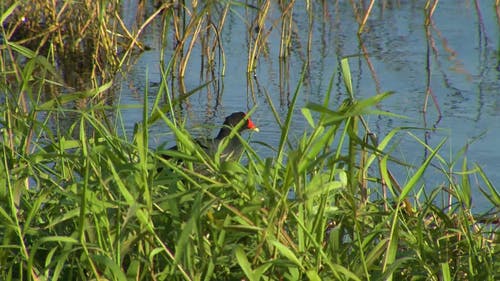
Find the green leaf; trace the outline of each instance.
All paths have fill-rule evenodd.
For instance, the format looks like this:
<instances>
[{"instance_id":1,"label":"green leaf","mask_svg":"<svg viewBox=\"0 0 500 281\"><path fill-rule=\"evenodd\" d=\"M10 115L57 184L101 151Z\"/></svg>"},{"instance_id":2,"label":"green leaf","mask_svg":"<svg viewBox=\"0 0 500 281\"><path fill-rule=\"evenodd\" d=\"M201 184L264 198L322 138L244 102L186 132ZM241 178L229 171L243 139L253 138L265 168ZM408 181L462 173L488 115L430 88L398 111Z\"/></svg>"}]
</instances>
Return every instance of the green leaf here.
<instances>
[{"instance_id":1,"label":"green leaf","mask_svg":"<svg viewBox=\"0 0 500 281\"><path fill-rule=\"evenodd\" d=\"M480 190L491 203L498 208L500 208L500 195L493 184L488 178L481 167L479 167L476 163L475 167L479 170L479 174L483 180L485 182L486 186L490 192L489 195L486 191L485 193L481 187Z\"/></svg>"},{"instance_id":2,"label":"green leaf","mask_svg":"<svg viewBox=\"0 0 500 281\"><path fill-rule=\"evenodd\" d=\"M99 255L91 255L92 259L93 260L97 262L99 264L103 265L102 269L106 269L110 271L113 275L113 280L126 281L127 281L126 275L125 274L122 270L120 265L119 265L108 257L107 256Z\"/></svg>"},{"instance_id":3,"label":"green leaf","mask_svg":"<svg viewBox=\"0 0 500 281\"><path fill-rule=\"evenodd\" d=\"M302 107L304 108L301 108L302 113L309 125L313 128L315 128L315 126L313 118L311 112L307 107Z\"/></svg>"},{"instance_id":4,"label":"green leaf","mask_svg":"<svg viewBox=\"0 0 500 281\"><path fill-rule=\"evenodd\" d=\"M446 141L444 138L432 152L431 154L424 162L419 168L412 176L403 188L401 193L398 199L400 203L406 198L408 194L413 188L416 184L421 178L431 161Z\"/></svg>"},{"instance_id":5,"label":"green leaf","mask_svg":"<svg viewBox=\"0 0 500 281\"><path fill-rule=\"evenodd\" d=\"M310 281L319 281L323 280L321 278L316 271L312 270L308 270L306 273L307 276Z\"/></svg>"},{"instance_id":6,"label":"green leaf","mask_svg":"<svg viewBox=\"0 0 500 281\"><path fill-rule=\"evenodd\" d=\"M317 196L322 196L328 194L332 191L343 188L345 186L342 182L338 181L329 181L330 174L319 174L311 178L311 180L307 186L306 190L307 194L307 198L313 199Z\"/></svg>"},{"instance_id":7,"label":"green leaf","mask_svg":"<svg viewBox=\"0 0 500 281\"><path fill-rule=\"evenodd\" d=\"M29 59L30 59L34 58L37 54L33 51L30 49L16 43L12 42L9 41L8 44L13 50L19 53Z\"/></svg>"},{"instance_id":8,"label":"green leaf","mask_svg":"<svg viewBox=\"0 0 500 281\"><path fill-rule=\"evenodd\" d=\"M352 100L353 99L354 99L352 84L351 74L349 65L349 61L348 58L342 58L341 61L341 69L342 75L344 82L344 84L348 93Z\"/></svg>"},{"instance_id":9,"label":"green leaf","mask_svg":"<svg viewBox=\"0 0 500 281\"><path fill-rule=\"evenodd\" d=\"M8 17L12 14L17 7L18 5L19 7L20 3L21 2L15 1L14 2L9 8L5 10L5 12L1 15L0 20L0 21L3 25L4 23Z\"/></svg>"},{"instance_id":10,"label":"green leaf","mask_svg":"<svg viewBox=\"0 0 500 281\"><path fill-rule=\"evenodd\" d=\"M451 277L449 264L446 262L442 263L440 263L441 267L442 279L440 280L447 281L451 281L452 279Z\"/></svg>"},{"instance_id":11,"label":"green leaf","mask_svg":"<svg viewBox=\"0 0 500 281\"><path fill-rule=\"evenodd\" d=\"M235 250L235 255L238 262L238 263L244 272L246 276L247 277L248 277L250 281L258 281L258 279L255 275L251 267L251 265L247 258L247 257L242 247L238 245Z\"/></svg>"},{"instance_id":12,"label":"green leaf","mask_svg":"<svg viewBox=\"0 0 500 281\"><path fill-rule=\"evenodd\" d=\"M71 102L77 101L86 98L90 98L94 97L110 88L113 82L108 82L96 89L88 90L86 91L62 94L57 97L50 100L40 105L35 109L40 110L52 110L58 106L58 105L62 105Z\"/></svg>"},{"instance_id":13,"label":"green leaf","mask_svg":"<svg viewBox=\"0 0 500 281\"><path fill-rule=\"evenodd\" d=\"M457 194L459 197L462 204L466 204L464 205L469 209L471 208L471 204L472 200L471 195L471 187L469 179L469 173L467 167L467 157L464 157L463 161L462 170L462 180L461 189L460 187L456 188Z\"/></svg>"},{"instance_id":14,"label":"green leaf","mask_svg":"<svg viewBox=\"0 0 500 281\"><path fill-rule=\"evenodd\" d=\"M305 269L298 258L296 256L290 249L278 241L276 240L270 240L271 244L276 247L279 252L290 261L297 265L302 271L305 271Z\"/></svg>"}]
</instances>

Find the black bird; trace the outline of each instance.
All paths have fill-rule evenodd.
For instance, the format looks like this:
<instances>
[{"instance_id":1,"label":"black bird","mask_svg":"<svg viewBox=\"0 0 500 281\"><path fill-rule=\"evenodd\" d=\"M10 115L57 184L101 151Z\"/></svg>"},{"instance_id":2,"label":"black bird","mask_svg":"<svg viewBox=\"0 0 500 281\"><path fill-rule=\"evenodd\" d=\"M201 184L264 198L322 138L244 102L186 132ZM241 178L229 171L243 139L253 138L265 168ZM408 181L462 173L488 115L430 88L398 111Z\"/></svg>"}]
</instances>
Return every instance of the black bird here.
<instances>
[{"instance_id":1,"label":"black bird","mask_svg":"<svg viewBox=\"0 0 500 281\"><path fill-rule=\"evenodd\" d=\"M259 131L258 127L253 122L244 112L235 112L226 117L222 127L216 137L211 139L203 139L205 138L196 139L195 141L209 156L214 156L223 140L230 136L232 129L240 125L238 128L238 133L241 133L246 130L251 130L257 132ZM233 135L224 149L221 154L221 160L226 160L239 157L243 150L243 146L237 136ZM177 145L168 149L174 151L178 150ZM164 158L169 159L172 157L168 155L163 155Z\"/></svg>"}]
</instances>

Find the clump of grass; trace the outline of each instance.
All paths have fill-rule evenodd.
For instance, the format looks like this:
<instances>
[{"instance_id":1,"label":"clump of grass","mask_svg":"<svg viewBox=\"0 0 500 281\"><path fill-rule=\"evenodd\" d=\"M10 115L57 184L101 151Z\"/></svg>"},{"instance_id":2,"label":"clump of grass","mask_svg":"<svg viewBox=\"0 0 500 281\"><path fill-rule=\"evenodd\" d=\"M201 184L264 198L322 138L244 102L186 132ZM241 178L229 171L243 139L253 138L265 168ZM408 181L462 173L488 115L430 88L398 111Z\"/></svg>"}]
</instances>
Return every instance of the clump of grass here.
<instances>
[{"instance_id":1,"label":"clump of grass","mask_svg":"<svg viewBox=\"0 0 500 281\"><path fill-rule=\"evenodd\" d=\"M495 280L498 276L498 219L496 213L473 215L470 205L472 183L467 179L474 173L483 179L484 191L495 213L500 205L498 193L479 168L469 169L465 160L459 173L463 178L458 182L450 176L446 189L438 188L429 193L419 180L431 162L436 161L447 167L454 167L440 156L439 149L444 141L434 148L428 147L431 152L427 159L399 188L390 175L392 159L385 151L398 129L376 142L365 137L369 130L363 117L369 114L389 114L372 108L391 94L386 93L364 100L357 100L352 90L347 60L343 60L341 70L349 99L335 107L330 106L329 91L323 104L310 104L301 110L310 127L296 143L290 141L290 123L301 84L296 88L288 114L284 119L276 118L281 127L280 142L273 157L261 158L246 141L246 162L221 162L206 155L192 142L189 134L175 122L170 113L153 106L153 112L148 113L148 92L144 98L144 120L135 130L132 142L108 127L97 110L60 110L77 116L69 130L50 129L46 119L35 118L33 112L40 110L50 112L47 102L56 107L60 99L55 98L42 104L33 103L28 115L14 110L17 100L8 95L2 108L1 181L4 187L0 195L0 240L0 274L2 280L88 280L95 279L124 280L128 279L145 280L293 280L362 279ZM180 145L184 163L162 158L159 153L148 148L148 125L154 116L159 116L173 131ZM450 197L452 205L440 206L435 199L444 194ZM203 173L196 170L200 166L207 167ZM386 197L383 192L384 184L389 192Z\"/></svg>"}]
</instances>

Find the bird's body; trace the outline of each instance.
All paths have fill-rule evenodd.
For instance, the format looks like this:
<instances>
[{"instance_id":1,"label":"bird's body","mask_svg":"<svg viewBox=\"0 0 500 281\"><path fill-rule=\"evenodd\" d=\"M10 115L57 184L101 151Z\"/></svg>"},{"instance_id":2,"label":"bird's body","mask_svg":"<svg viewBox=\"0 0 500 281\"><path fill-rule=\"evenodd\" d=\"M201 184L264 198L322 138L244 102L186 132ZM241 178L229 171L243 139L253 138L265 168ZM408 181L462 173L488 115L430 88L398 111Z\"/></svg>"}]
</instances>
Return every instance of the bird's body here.
<instances>
[{"instance_id":1,"label":"bird's body","mask_svg":"<svg viewBox=\"0 0 500 281\"><path fill-rule=\"evenodd\" d=\"M199 138L194 141L211 157L215 156L221 144L224 140L228 139L228 142L220 155L221 160L225 160L234 159L240 156L243 150L243 146L240 140L236 134L231 135L232 129L237 128L239 134L246 130L250 130L258 132L259 130L251 120L251 119L247 117L245 113L241 112L236 112L226 117L222 127L215 138ZM178 150L178 146L173 146L168 150ZM170 158L168 155L164 158Z\"/></svg>"}]
</instances>

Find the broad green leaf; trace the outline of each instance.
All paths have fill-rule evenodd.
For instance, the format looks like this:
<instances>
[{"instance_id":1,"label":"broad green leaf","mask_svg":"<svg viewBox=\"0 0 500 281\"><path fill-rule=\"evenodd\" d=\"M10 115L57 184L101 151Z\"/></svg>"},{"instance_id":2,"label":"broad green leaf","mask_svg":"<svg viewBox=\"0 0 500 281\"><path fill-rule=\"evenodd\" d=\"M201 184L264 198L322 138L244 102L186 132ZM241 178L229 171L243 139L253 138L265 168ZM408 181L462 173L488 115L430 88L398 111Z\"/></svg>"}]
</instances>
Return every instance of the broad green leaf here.
<instances>
[{"instance_id":1,"label":"broad green leaf","mask_svg":"<svg viewBox=\"0 0 500 281\"><path fill-rule=\"evenodd\" d=\"M304 117L308 123L312 128L315 128L315 124L311 113L309 109L306 107L302 107L304 108L301 108L302 113Z\"/></svg>"},{"instance_id":2,"label":"broad green leaf","mask_svg":"<svg viewBox=\"0 0 500 281\"><path fill-rule=\"evenodd\" d=\"M250 281L258 281L258 279L255 275L251 267L251 265L247 258L247 257L242 247L238 245L235 249L235 255L238 262L238 263L244 272L247 277L248 277Z\"/></svg>"},{"instance_id":3,"label":"broad green leaf","mask_svg":"<svg viewBox=\"0 0 500 281\"><path fill-rule=\"evenodd\" d=\"M303 271L305 270L299 259L296 256L290 249L278 241L276 240L270 240L271 244L276 247L279 252L290 261L297 265Z\"/></svg>"},{"instance_id":4,"label":"broad green leaf","mask_svg":"<svg viewBox=\"0 0 500 281\"><path fill-rule=\"evenodd\" d=\"M452 280L450 271L450 267L448 263L446 262L442 263L440 263L441 267L442 279L444 281L450 281Z\"/></svg>"}]
</instances>

